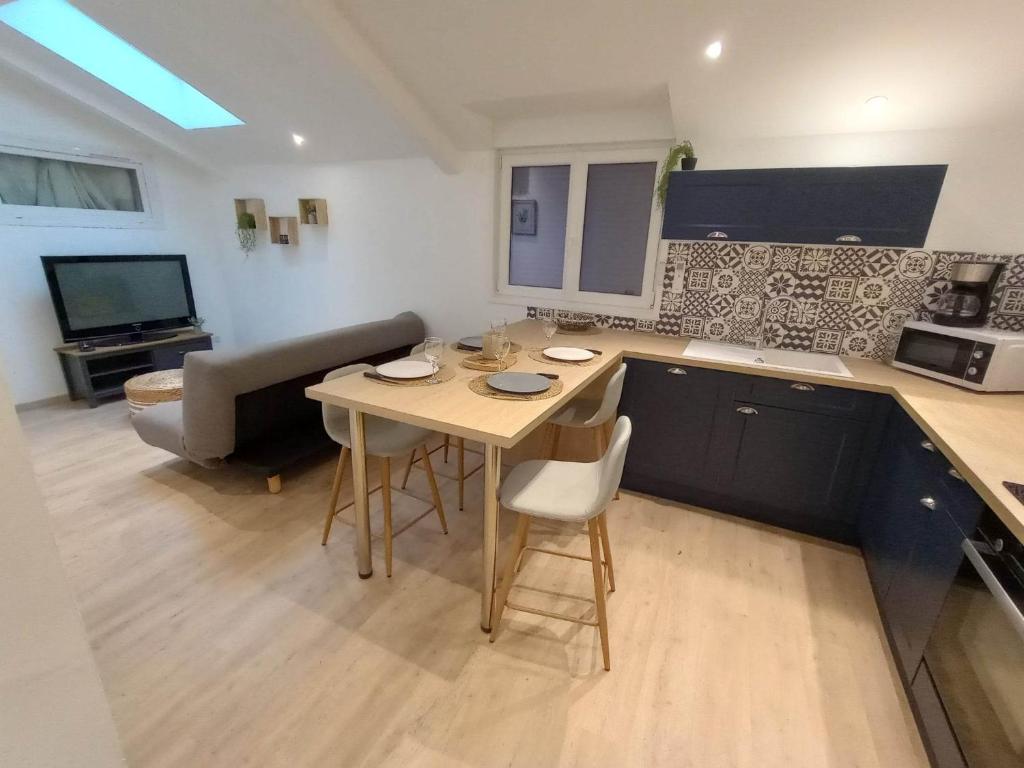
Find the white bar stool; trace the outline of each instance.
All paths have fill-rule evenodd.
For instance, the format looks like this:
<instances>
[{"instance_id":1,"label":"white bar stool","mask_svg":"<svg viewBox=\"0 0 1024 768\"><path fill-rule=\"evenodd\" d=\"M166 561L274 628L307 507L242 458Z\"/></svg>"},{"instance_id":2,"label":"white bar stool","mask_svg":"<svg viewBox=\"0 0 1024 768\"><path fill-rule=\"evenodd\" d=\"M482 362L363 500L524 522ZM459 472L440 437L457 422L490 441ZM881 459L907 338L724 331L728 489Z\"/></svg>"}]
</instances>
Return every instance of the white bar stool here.
<instances>
[{"instance_id":1,"label":"white bar stool","mask_svg":"<svg viewBox=\"0 0 1024 768\"><path fill-rule=\"evenodd\" d=\"M369 492L382 491L384 510L384 535L386 572L389 578L392 574L392 541L394 537L436 509L444 534L448 533L443 506L431 464L427 442L433 433L426 429L370 415L365 415L365 433L366 455L379 457L381 485ZM391 481L391 459L415 453L418 449L422 451L424 466L429 480L434 505L395 533L392 526ZM352 446L348 408L323 404L323 419L325 430L331 438L342 446L333 483L321 545L326 545L334 518L341 510L336 507L346 461ZM354 364L331 371L324 378L325 382L345 376L372 370L373 366L366 364Z\"/></svg>"},{"instance_id":2,"label":"white bar stool","mask_svg":"<svg viewBox=\"0 0 1024 768\"><path fill-rule=\"evenodd\" d=\"M465 480L483 468L482 463L466 474L465 467L465 458L466 450L464 437L456 437L456 444L458 467L457 475L458 487L459 511L464 510L464 494ZM430 450L431 454L443 449L443 463L448 464L451 437L448 433L443 435L443 444ZM401 489L405 489L413 467L419 460L414 452L410 456L405 469ZM424 352L425 343L420 343L411 348L410 357Z\"/></svg>"},{"instance_id":3,"label":"white bar stool","mask_svg":"<svg viewBox=\"0 0 1024 768\"><path fill-rule=\"evenodd\" d=\"M615 590L614 574L605 511L620 482L631 432L631 421L623 415L616 422L607 449L598 461L587 463L537 460L522 462L510 472L501 488L500 503L504 508L518 513L516 532L502 578L494 598L494 618L490 642L495 641L504 608L599 627L605 669L610 671L610 656L604 585L606 573L610 593ZM587 561L592 564L597 620L593 621L512 603L508 599L521 558L527 550ZM566 522L586 522L590 546L590 558L527 545L530 522L533 517Z\"/></svg>"}]
</instances>

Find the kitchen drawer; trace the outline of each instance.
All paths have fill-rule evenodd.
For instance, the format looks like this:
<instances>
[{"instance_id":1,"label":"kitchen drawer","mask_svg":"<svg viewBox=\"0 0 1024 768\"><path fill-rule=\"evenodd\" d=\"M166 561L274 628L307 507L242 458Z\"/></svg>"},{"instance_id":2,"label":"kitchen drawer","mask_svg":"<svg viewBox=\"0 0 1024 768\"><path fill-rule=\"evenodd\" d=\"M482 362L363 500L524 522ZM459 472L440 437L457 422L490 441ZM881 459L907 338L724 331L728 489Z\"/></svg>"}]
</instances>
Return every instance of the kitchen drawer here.
<instances>
[{"instance_id":1,"label":"kitchen drawer","mask_svg":"<svg viewBox=\"0 0 1024 768\"><path fill-rule=\"evenodd\" d=\"M850 389L771 378L750 376L744 385L745 389L737 398L750 403L837 417L864 420L870 419L879 396L873 393Z\"/></svg>"},{"instance_id":2,"label":"kitchen drawer","mask_svg":"<svg viewBox=\"0 0 1024 768\"><path fill-rule=\"evenodd\" d=\"M170 346L156 348L152 350L153 365L155 370L164 370L180 368L184 366L184 357L188 352L213 349L209 338L203 338L184 342Z\"/></svg>"}]
</instances>

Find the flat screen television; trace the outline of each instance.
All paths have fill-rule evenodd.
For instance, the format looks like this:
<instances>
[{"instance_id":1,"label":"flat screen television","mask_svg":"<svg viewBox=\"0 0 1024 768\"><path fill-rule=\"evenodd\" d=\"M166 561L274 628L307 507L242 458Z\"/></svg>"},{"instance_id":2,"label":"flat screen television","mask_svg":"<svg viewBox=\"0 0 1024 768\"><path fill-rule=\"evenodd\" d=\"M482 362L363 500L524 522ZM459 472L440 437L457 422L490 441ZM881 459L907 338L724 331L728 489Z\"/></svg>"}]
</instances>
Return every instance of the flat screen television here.
<instances>
[{"instance_id":1,"label":"flat screen television","mask_svg":"<svg viewBox=\"0 0 1024 768\"><path fill-rule=\"evenodd\" d=\"M144 333L188 326L196 311L185 255L95 255L91 256L42 256L42 262L54 307L64 340L68 342L128 335L133 340L140 340Z\"/></svg>"}]
</instances>

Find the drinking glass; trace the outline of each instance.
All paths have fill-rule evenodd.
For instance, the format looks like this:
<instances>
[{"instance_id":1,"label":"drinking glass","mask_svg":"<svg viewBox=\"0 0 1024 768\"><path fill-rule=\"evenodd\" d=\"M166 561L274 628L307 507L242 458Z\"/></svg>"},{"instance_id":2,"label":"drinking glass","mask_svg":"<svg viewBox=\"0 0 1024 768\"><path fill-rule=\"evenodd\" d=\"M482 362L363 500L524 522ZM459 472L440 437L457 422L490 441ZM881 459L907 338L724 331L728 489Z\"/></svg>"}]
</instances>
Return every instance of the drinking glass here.
<instances>
[{"instance_id":1,"label":"drinking glass","mask_svg":"<svg viewBox=\"0 0 1024 768\"><path fill-rule=\"evenodd\" d=\"M499 321L491 321L490 326L492 332L499 334L502 336L507 336L507 319L502 319Z\"/></svg>"},{"instance_id":2,"label":"drinking glass","mask_svg":"<svg viewBox=\"0 0 1024 768\"><path fill-rule=\"evenodd\" d=\"M557 324L553 317L548 317L543 320L543 331L549 345L558 328Z\"/></svg>"},{"instance_id":3,"label":"drinking glass","mask_svg":"<svg viewBox=\"0 0 1024 768\"><path fill-rule=\"evenodd\" d=\"M430 383L438 383L437 374L439 370L439 363L443 355L444 347L444 341L440 337L432 336L426 338L424 342L424 356L427 361L431 363L432 371Z\"/></svg>"},{"instance_id":4,"label":"drinking glass","mask_svg":"<svg viewBox=\"0 0 1024 768\"><path fill-rule=\"evenodd\" d=\"M510 351L511 342L507 334L499 336L496 340L497 342L497 348L496 352L498 357L498 366L499 372L504 370L504 362Z\"/></svg>"}]
</instances>

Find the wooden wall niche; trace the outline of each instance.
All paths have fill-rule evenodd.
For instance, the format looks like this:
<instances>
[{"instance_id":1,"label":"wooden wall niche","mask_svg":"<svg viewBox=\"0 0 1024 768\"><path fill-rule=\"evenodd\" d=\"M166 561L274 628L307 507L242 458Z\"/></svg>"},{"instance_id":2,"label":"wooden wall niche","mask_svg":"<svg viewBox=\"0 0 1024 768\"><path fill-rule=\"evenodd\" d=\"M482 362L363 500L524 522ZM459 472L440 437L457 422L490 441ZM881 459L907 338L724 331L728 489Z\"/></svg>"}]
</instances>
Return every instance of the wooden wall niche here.
<instances>
[{"instance_id":1,"label":"wooden wall niche","mask_svg":"<svg viewBox=\"0 0 1024 768\"><path fill-rule=\"evenodd\" d=\"M257 230L267 230L267 215L264 200L260 198L236 198L234 201L236 217L235 220L237 226L238 216L244 213L249 213L254 216Z\"/></svg>"},{"instance_id":2,"label":"wooden wall niche","mask_svg":"<svg viewBox=\"0 0 1024 768\"><path fill-rule=\"evenodd\" d=\"M297 217L291 216L269 216L270 240L272 244L293 246L298 244L299 240L299 234L298 221ZM282 236L286 237L286 241L282 241Z\"/></svg>"},{"instance_id":3,"label":"wooden wall niche","mask_svg":"<svg viewBox=\"0 0 1024 768\"><path fill-rule=\"evenodd\" d=\"M328 226L328 212L326 199L318 198L298 198L299 216L299 222L303 224L321 226ZM310 219L310 214L313 214L313 220Z\"/></svg>"}]
</instances>

